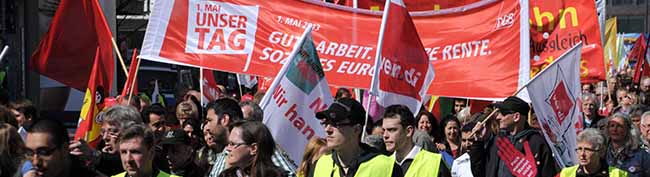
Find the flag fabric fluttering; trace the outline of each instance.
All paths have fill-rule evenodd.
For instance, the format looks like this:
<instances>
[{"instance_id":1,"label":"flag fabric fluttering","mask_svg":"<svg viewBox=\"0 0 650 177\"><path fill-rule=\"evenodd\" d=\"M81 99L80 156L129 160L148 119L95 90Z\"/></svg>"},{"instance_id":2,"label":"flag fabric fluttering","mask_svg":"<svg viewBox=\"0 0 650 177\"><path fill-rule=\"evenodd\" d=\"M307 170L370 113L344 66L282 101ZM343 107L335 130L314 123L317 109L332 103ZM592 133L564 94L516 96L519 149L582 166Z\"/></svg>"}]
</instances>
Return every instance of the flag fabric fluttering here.
<instances>
[{"instance_id":1,"label":"flag fabric fluttering","mask_svg":"<svg viewBox=\"0 0 650 177\"><path fill-rule=\"evenodd\" d=\"M421 106L430 82L434 79L434 72L412 20L402 0L392 0L386 3L377 47L378 49L375 61L375 73L372 80L370 91L372 95L376 96L380 106L385 107L395 104L399 104L406 105L413 113L417 113Z\"/></svg>"},{"instance_id":2,"label":"flag fabric fluttering","mask_svg":"<svg viewBox=\"0 0 650 177\"><path fill-rule=\"evenodd\" d=\"M580 130L579 123L582 119L580 100L581 93L580 72L580 63L582 43L579 43L552 63L544 70L529 82L527 89L540 126L547 142L554 155L556 161L561 168L571 166L577 164L578 157L575 150L577 146L576 139L577 134Z\"/></svg>"},{"instance_id":3,"label":"flag fabric fluttering","mask_svg":"<svg viewBox=\"0 0 650 177\"><path fill-rule=\"evenodd\" d=\"M100 57L101 53L99 46L96 50L96 56L90 75L88 85L83 102L83 104L80 115L78 126L73 139L86 141L91 147L96 147L100 139L101 125L97 115L102 110L104 105L103 102L104 98L110 93L110 88L106 82L99 79L105 77L101 71L104 67Z\"/></svg>"},{"instance_id":4,"label":"flag fabric fluttering","mask_svg":"<svg viewBox=\"0 0 650 177\"><path fill-rule=\"evenodd\" d=\"M617 19L616 17L612 17L606 21L605 28L605 40L604 53L605 61L607 68L607 76L608 78L613 75L614 67L618 66L619 60L618 56L617 29Z\"/></svg>"},{"instance_id":5,"label":"flag fabric fluttering","mask_svg":"<svg viewBox=\"0 0 650 177\"><path fill-rule=\"evenodd\" d=\"M125 98L125 96L130 95L136 95L138 94L137 75L137 71L139 66L139 60L137 57L137 49L133 49L133 54L131 59L131 63L129 67L129 75L127 76L127 80L122 90L121 94L121 98Z\"/></svg>"},{"instance_id":6,"label":"flag fabric fluttering","mask_svg":"<svg viewBox=\"0 0 650 177\"><path fill-rule=\"evenodd\" d=\"M242 85L247 88L252 89L258 82L257 77L252 75L244 74L237 74L237 78L239 82L240 85Z\"/></svg>"},{"instance_id":7,"label":"flag fabric fluttering","mask_svg":"<svg viewBox=\"0 0 650 177\"><path fill-rule=\"evenodd\" d=\"M99 5L97 0L61 0L58 8L53 18L48 31L42 38L38 46L32 56L29 63L29 68L32 70L68 86L82 91L86 89L89 82L89 77L93 65L97 46L101 49L99 56L102 66L98 72L101 72L99 80L106 83L109 88L112 83L112 79L114 71L114 62L112 46L112 35L107 24L103 13Z\"/></svg>"},{"instance_id":8,"label":"flag fabric fluttering","mask_svg":"<svg viewBox=\"0 0 650 177\"><path fill-rule=\"evenodd\" d=\"M160 92L158 80L155 80L154 83L154 87L153 91L151 95L151 104L155 104L158 103L165 107L165 102L164 97Z\"/></svg>"},{"instance_id":9,"label":"flag fabric fluttering","mask_svg":"<svg viewBox=\"0 0 650 177\"><path fill-rule=\"evenodd\" d=\"M287 61L280 70L260 103L260 107L264 110L264 117L263 122L269 129L277 143L289 156L295 163L300 164L305 147L310 140L315 137L325 137L325 132L319 121L315 118L315 113L325 110L333 101L323 69L314 44L311 33L311 27L308 27L298 42L297 41L293 50Z\"/></svg>"},{"instance_id":10,"label":"flag fabric fluttering","mask_svg":"<svg viewBox=\"0 0 650 177\"><path fill-rule=\"evenodd\" d=\"M650 71L649 63L645 62L645 59L647 47L647 42L644 34L641 34L637 39L634 45L634 46L630 52L627 57L628 61L636 61L635 70L635 72L633 78L633 83L634 83L638 84L640 81L642 76L647 75L649 75Z\"/></svg>"}]
</instances>

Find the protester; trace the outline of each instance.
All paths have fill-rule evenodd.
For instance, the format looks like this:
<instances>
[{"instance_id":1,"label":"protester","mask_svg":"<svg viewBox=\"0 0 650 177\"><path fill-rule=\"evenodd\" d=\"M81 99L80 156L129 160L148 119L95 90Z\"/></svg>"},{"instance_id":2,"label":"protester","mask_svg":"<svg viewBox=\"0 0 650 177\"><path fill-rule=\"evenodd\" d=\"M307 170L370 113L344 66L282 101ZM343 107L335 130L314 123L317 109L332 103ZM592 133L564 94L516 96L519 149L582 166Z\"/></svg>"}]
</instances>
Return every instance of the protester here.
<instances>
[{"instance_id":1,"label":"protester","mask_svg":"<svg viewBox=\"0 0 650 177\"><path fill-rule=\"evenodd\" d=\"M641 80L639 94L639 103L642 104L646 105L650 105L650 77L646 76L643 76Z\"/></svg>"},{"instance_id":2,"label":"protester","mask_svg":"<svg viewBox=\"0 0 650 177\"><path fill-rule=\"evenodd\" d=\"M609 166L605 160L604 153L606 148L605 143L605 139L602 135L599 130L592 128L587 128L580 133L577 137L577 147L576 149L578 157L578 165L565 168L556 176L559 177L625 177L629 175L624 171L612 166Z\"/></svg>"},{"instance_id":3,"label":"protester","mask_svg":"<svg viewBox=\"0 0 650 177\"><path fill-rule=\"evenodd\" d=\"M10 109L4 106L0 106L0 123L6 123L11 125L16 128L18 128L18 124L15 116Z\"/></svg>"},{"instance_id":4,"label":"protester","mask_svg":"<svg viewBox=\"0 0 650 177\"><path fill-rule=\"evenodd\" d=\"M17 123L18 127L18 131L21 136L22 139L25 140L27 132L26 131L26 127L28 127L33 122L37 120L39 116L38 115L38 111L36 107L32 104L32 102L26 99L22 99L15 102L10 103L10 106L11 110L15 116Z\"/></svg>"},{"instance_id":5,"label":"protester","mask_svg":"<svg viewBox=\"0 0 650 177\"><path fill-rule=\"evenodd\" d=\"M597 113L598 106L596 103L596 98L594 94L588 93L584 93L581 97L582 106L581 108L583 116L583 124L585 128L597 128L596 124L600 119L604 118L598 114Z\"/></svg>"},{"instance_id":6,"label":"protester","mask_svg":"<svg viewBox=\"0 0 650 177\"><path fill-rule=\"evenodd\" d=\"M245 101L240 103L239 104L243 113L243 119L246 120L259 121L261 122L262 121L264 117L264 113L263 111L258 104L252 101Z\"/></svg>"},{"instance_id":7,"label":"protester","mask_svg":"<svg viewBox=\"0 0 650 177\"><path fill-rule=\"evenodd\" d=\"M343 98L351 98L352 96L351 91L349 89L345 88L338 88L336 93L335 96L335 100L337 100Z\"/></svg>"},{"instance_id":8,"label":"protester","mask_svg":"<svg viewBox=\"0 0 650 177\"><path fill-rule=\"evenodd\" d=\"M312 138L309 142L305 148L303 155L301 164L297 170L297 177L312 177L314 176L313 172L316 165L317 160L323 155L329 153L329 149L327 148L325 139L321 138Z\"/></svg>"},{"instance_id":9,"label":"protester","mask_svg":"<svg viewBox=\"0 0 650 177\"><path fill-rule=\"evenodd\" d=\"M469 152L472 145L474 141L474 139L472 136L472 131L476 124L476 122L469 122L462 126L461 131L461 155Z\"/></svg>"},{"instance_id":10,"label":"protester","mask_svg":"<svg viewBox=\"0 0 650 177\"><path fill-rule=\"evenodd\" d=\"M611 115L618 113L623 114L629 116L629 115L631 112L631 107L633 103L632 98L629 94L627 90L623 89L619 89L616 93L617 93L617 96L618 106L613 109Z\"/></svg>"},{"instance_id":11,"label":"protester","mask_svg":"<svg viewBox=\"0 0 650 177\"><path fill-rule=\"evenodd\" d=\"M177 177L179 176L169 174L155 168L153 164L155 152L153 132L145 126L141 124L136 124L124 129L119 136L117 143L122 166L125 171L112 177L148 177L152 176L161 177Z\"/></svg>"},{"instance_id":12,"label":"protester","mask_svg":"<svg viewBox=\"0 0 650 177\"><path fill-rule=\"evenodd\" d=\"M630 117L631 122L632 122L635 129L640 129L641 116L644 112L648 111L648 107L644 105L636 104L631 106Z\"/></svg>"},{"instance_id":13,"label":"protester","mask_svg":"<svg viewBox=\"0 0 650 177\"><path fill-rule=\"evenodd\" d=\"M182 125L185 120L190 119L194 119L199 120L198 109L197 105L196 105L191 101L184 101L180 103L179 103L176 108L176 117L179 121L179 124Z\"/></svg>"},{"instance_id":14,"label":"protester","mask_svg":"<svg viewBox=\"0 0 650 177\"><path fill-rule=\"evenodd\" d=\"M27 160L30 160L36 173L36 176L55 177L66 177L70 176L81 177L93 177L98 175L84 166L84 164L76 157L78 156L71 155L67 147L69 140L67 132L63 124L53 119L43 119L35 122L27 129L26 146L25 153Z\"/></svg>"},{"instance_id":15,"label":"protester","mask_svg":"<svg viewBox=\"0 0 650 177\"><path fill-rule=\"evenodd\" d=\"M386 144L386 149L393 154L390 157L394 159L397 165L399 165L404 177L450 177L451 175L449 169L445 163L442 163L442 157L440 154L434 153L424 150L420 147L415 145L412 141L412 137L415 131L415 122L413 118L413 115L407 106L401 105L391 105L385 109L383 116L384 140Z\"/></svg>"},{"instance_id":16,"label":"protester","mask_svg":"<svg viewBox=\"0 0 650 177\"><path fill-rule=\"evenodd\" d=\"M527 128L526 123L527 117L530 109L529 104L517 97L511 96L502 102L495 105L499 109L496 120L498 121L500 131L495 135L483 130L484 126L483 123L478 123L473 130L476 136L476 140L471 147L470 153L472 172L476 177L505 177L522 175L521 173L532 173L537 177L552 177L559 171L551 152L543 136L537 131ZM508 158L513 156L522 159L521 163L513 164L514 159ZM507 152L514 152L508 156L501 156L499 152ZM523 169L521 165L531 165L532 168Z\"/></svg>"},{"instance_id":17,"label":"protester","mask_svg":"<svg viewBox=\"0 0 650 177\"><path fill-rule=\"evenodd\" d=\"M540 130L541 127L540 127L538 118L536 114L535 113L534 109L531 109L529 115L530 115L527 122L530 128L537 130Z\"/></svg>"},{"instance_id":18,"label":"protester","mask_svg":"<svg viewBox=\"0 0 650 177\"><path fill-rule=\"evenodd\" d=\"M198 120L194 119L187 119L181 126L183 131L186 133L190 140L190 145L195 149L197 149L201 147L204 142L203 141L203 135Z\"/></svg>"},{"instance_id":19,"label":"protester","mask_svg":"<svg viewBox=\"0 0 650 177\"><path fill-rule=\"evenodd\" d=\"M123 171L122 167L120 164L120 159L117 146L117 141L122 131L128 127L138 124L143 124L141 116L134 107L121 105L115 105L107 110L102 117L101 134L101 138L104 143L99 145L98 150L91 149L85 141L81 140L74 140L70 142L69 150L71 154L79 157L82 159L92 160L91 166L100 172L107 175L113 175Z\"/></svg>"},{"instance_id":20,"label":"protester","mask_svg":"<svg viewBox=\"0 0 650 177\"><path fill-rule=\"evenodd\" d=\"M215 156L214 164L211 169L209 176L212 177L217 177L226 167L226 153L225 148L227 144L227 138L229 135L230 129L229 127L235 122L243 120L242 115L241 109L238 105L236 101L228 98L222 98L207 104L206 120L204 128L215 138L215 142L217 147L216 150L217 154Z\"/></svg>"},{"instance_id":21,"label":"protester","mask_svg":"<svg viewBox=\"0 0 650 177\"><path fill-rule=\"evenodd\" d=\"M581 88L582 92L582 94L594 93L593 92L593 85L588 83L584 83L586 84L582 84Z\"/></svg>"},{"instance_id":22,"label":"protester","mask_svg":"<svg viewBox=\"0 0 650 177\"><path fill-rule=\"evenodd\" d=\"M626 115L622 114L616 114L610 117L606 131L606 135L608 140L608 145L606 153L606 157L608 165L617 167L628 172L628 176L633 177L645 177L650 176L650 165L650 154L640 149L640 139L632 134L632 123Z\"/></svg>"},{"instance_id":23,"label":"protester","mask_svg":"<svg viewBox=\"0 0 650 177\"><path fill-rule=\"evenodd\" d=\"M449 115L444 118L441 123L441 127L443 127L443 131L444 135L442 143L437 146L440 151L445 151L451 155L455 158L461 155L460 150L460 137L461 139L460 130L461 122L454 116Z\"/></svg>"},{"instance_id":24,"label":"protester","mask_svg":"<svg viewBox=\"0 0 650 177\"><path fill-rule=\"evenodd\" d=\"M168 116L168 115L166 111L162 106L158 105L153 105L144 109L142 115L145 125L146 123L149 127L154 133L154 136L155 142L161 141L160 140L163 135L163 133L167 131L167 126L164 125L166 124L165 117Z\"/></svg>"},{"instance_id":25,"label":"protester","mask_svg":"<svg viewBox=\"0 0 650 177\"><path fill-rule=\"evenodd\" d=\"M326 177L324 176L334 177L353 176L358 177L403 176L399 166L390 158L377 152L372 148L360 142L360 137L363 131L362 127L366 118L365 111L362 105L354 99L346 98L342 98L333 103L325 110L317 113L316 117L324 120L326 136L327 146L332 149L332 153L321 156L317 162L314 172L314 177Z\"/></svg>"},{"instance_id":26,"label":"protester","mask_svg":"<svg viewBox=\"0 0 650 177\"><path fill-rule=\"evenodd\" d=\"M640 130L642 135L641 140L642 138L642 147L646 152L650 153L650 111L646 112L641 116Z\"/></svg>"},{"instance_id":27,"label":"protester","mask_svg":"<svg viewBox=\"0 0 650 177\"><path fill-rule=\"evenodd\" d=\"M271 159L275 150L275 143L270 132L261 122L249 121L235 122L228 139L229 142L226 148L229 153L226 162L232 166L225 170L218 176L225 177L245 176L256 177L281 177L288 176L288 172L284 172L281 168L275 166Z\"/></svg>"},{"instance_id":28,"label":"protester","mask_svg":"<svg viewBox=\"0 0 650 177\"><path fill-rule=\"evenodd\" d=\"M463 109L468 106L467 101L467 99L463 99L457 98L458 99L454 99L453 104L454 102L453 107L454 105L452 113L455 115L457 114Z\"/></svg>"},{"instance_id":29,"label":"protester","mask_svg":"<svg viewBox=\"0 0 650 177\"><path fill-rule=\"evenodd\" d=\"M195 160L196 155L194 149L192 145L191 138L184 131L180 130L173 130L165 133L165 136L160 143L165 153L165 156L169 165L168 165L170 172L174 175L182 176L187 177L203 177L206 172L206 170L198 165ZM186 121L192 120L191 118Z\"/></svg>"},{"instance_id":30,"label":"protester","mask_svg":"<svg viewBox=\"0 0 650 177\"><path fill-rule=\"evenodd\" d=\"M126 96L118 98L119 102L119 104L129 106L129 105L134 107L138 112L142 112L144 107L142 107L142 105L140 97L136 95L131 95L133 96L126 95Z\"/></svg>"},{"instance_id":31,"label":"protester","mask_svg":"<svg viewBox=\"0 0 650 177\"><path fill-rule=\"evenodd\" d=\"M429 136L433 138L432 141L434 142L443 140L442 139L442 132L439 126L438 122L435 117L432 113L425 110L420 110L420 111L416 117L415 117L417 125L417 129L421 131L426 132Z\"/></svg>"},{"instance_id":32,"label":"protester","mask_svg":"<svg viewBox=\"0 0 650 177\"><path fill-rule=\"evenodd\" d=\"M16 128L6 123L2 123L0 126L0 177L10 177L20 175L20 166L25 159L23 155L25 150L25 145Z\"/></svg>"},{"instance_id":33,"label":"protester","mask_svg":"<svg viewBox=\"0 0 650 177\"><path fill-rule=\"evenodd\" d=\"M203 130L204 142L203 146L197 151L196 156L196 162L199 167L204 169L208 172L210 172L215 163L215 161L219 152L222 152L226 143L225 136L222 140L218 140L204 128ZM208 176L207 174L204 176ZM222 142L224 143L217 143Z\"/></svg>"}]
</instances>

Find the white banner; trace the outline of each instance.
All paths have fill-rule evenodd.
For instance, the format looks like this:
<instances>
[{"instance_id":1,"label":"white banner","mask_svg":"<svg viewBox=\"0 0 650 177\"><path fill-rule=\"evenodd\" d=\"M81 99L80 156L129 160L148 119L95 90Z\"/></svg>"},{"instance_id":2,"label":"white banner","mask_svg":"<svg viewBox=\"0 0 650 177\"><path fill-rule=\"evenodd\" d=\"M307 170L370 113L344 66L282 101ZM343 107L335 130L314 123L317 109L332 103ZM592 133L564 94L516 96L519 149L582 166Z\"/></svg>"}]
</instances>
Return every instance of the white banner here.
<instances>
[{"instance_id":1,"label":"white banner","mask_svg":"<svg viewBox=\"0 0 650 177\"><path fill-rule=\"evenodd\" d=\"M581 95L580 74L580 60L582 44L581 42L560 57L537 76L527 86L528 91L541 128L544 134L546 141L553 153L557 163L563 168L577 164L577 155L575 150L576 146L577 124L581 119L581 107L579 99Z\"/></svg>"},{"instance_id":2,"label":"white banner","mask_svg":"<svg viewBox=\"0 0 650 177\"><path fill-rule=\"evenodd\" d=\"M311 139L315 137L323 137L325 133L323 128L315 117L315 113L326 109L333 101L321 64L313 43L311 35L311 28L307 28L300 41L296 45L292 53L289 58L291 60L285 63L259 105L264 111L264 123L270 130L276 142L288 153L290 157L296 164L300 164L304 148Z\"/></svg>"}]
</instances>

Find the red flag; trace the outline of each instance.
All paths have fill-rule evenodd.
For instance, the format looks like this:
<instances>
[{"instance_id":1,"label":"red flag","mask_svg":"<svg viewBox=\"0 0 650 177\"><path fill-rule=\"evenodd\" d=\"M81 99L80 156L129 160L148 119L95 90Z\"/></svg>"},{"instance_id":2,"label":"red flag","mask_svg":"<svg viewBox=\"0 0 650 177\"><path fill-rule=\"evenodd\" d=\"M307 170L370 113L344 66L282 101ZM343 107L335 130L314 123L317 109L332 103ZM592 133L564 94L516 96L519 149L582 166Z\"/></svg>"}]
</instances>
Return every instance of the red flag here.
<instances>
[{"instance_id":1,"label":"red flag","mask_svg":"<svg viewBox=\"0 0 650 177\"><path fill-rule=\"evenodd\" d=\"M419 11L438 10L456 7L467 5L473 3L480 1L481 0L404 0L404 4L405 4L408 11ZM385 4L385 0L358 0L358 7L363 9L376 10L378 11L383 10L383 5Z\"/></svg>"},{"instance_id":2,"label":"red flag","mask_svg":"<svg viewBox=\"0 0 650 177\"><path fill-rule=\"evenodd\" d=\"M80 120L75 135L75 140L81 139L85 140L90 146L95 147L99 141L101 125L95 119L98 113L103 107L103 98L109 93L110 89L107 84L100 79L106 76L101 72L104 67L100 57L101 53L99 46L96 50L96 55L91 72L89 81L80 115Z\"/></svg>"},{"instance_id":3,"label":"red flag","mask_svg":"<svg viewBox=\"0 0 650 177\"><path fill-rule=\"evenodd\" d=\"M433 79L434 73L428 56L419 37L414 24L402 0L392 0L384 7L388 9L384 11L383 20L377 47L378 49L375 62L375 72L371 86L371 93L378 97L377 101L379 105L386 107L395 104L402 104L408 106L413 113L417 113L420 108L426 92L430 83Z\"/></svg>"},{"instance_id":4,"label":"red flag","mask_svg":"<svg viewBox=\"0 0 650 177\"><path fill-rule=\"evenodd\" d=\"M635 83L639 83L642 76L643 75L648 75L650 72L648 65L648 64L645 60L647 59L645 58L646 52L647 44L644 33L643 35L642 33L638 39L637 39L635 44L628 56L627 55L628 61L632 61L636 60L637 62L633 79L634 84Z\"/></svg>"},{"instance_id":5,"label":"red flag","mask_svg":"<svg viewBox=\"0 0 650 177\"><path fill-rule=\"evenodd\" d=\"M101 62L103 66L100 71L104 77L99 79L103 82L107 83L107 87L111 87L114 68L114 62L111 45L111 34L102 11L99 6L97 0L61 0L58 8L54 16L48 31L41 40L39 46L33 54L29 64L30 69L78 90L86 90L86 85L88 82L91 71L92 60L95 56L95 50L98 45L101 48L99 56Z\"/></svg>"},{"instance_id":6,"label":"red flag","mask_svg":"<svg viewBox=\"0 0 650 177\"><path fill-rule=\"evenodd\" d=\"M137 56L137 49L138 48L134 49L133 54L131 59L131 63L129 69L129 75L127 76L127 80L122 90L121 97L121 98L125 98L125 96L129 94L130 91L135 96L138 92L137 78L137 72L139 60L136 56ZM133 87L133 91L131 91L131 87Z\"/></svg>"}]
</instances>

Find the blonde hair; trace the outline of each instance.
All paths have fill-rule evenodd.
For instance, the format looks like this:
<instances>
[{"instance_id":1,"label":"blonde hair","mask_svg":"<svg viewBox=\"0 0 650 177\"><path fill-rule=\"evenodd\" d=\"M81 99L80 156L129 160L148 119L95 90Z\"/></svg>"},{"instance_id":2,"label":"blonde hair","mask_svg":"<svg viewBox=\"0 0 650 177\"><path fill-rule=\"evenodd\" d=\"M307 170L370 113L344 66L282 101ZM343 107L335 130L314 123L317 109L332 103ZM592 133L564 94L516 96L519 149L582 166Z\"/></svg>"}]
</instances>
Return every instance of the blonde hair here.
<instances>
[{"instance_id":1,"label":"blonde hair","mask_svg":"<svg viewBox=\"0 0 650 177\"><path fill-rule=\"evenodd\" d=\"M189 116L190 119L197 119L198 121L198 107L192 102L188 100L186 101L184 101L177 105L176 110L176 114L177 118L181 117L181 116L185 115Z\"/></svg>"},{"instance_id":2,"label":"blonde hair","mask_svg":"<svg viewBox=\"0 0 650 177\"><path fill-rule=\"evenodd\" d=\"M299 168L297 170L297 176L307 176L307 172L312 164L311 161L316 158L320 158L315 156L320 150L321 148L326 146L326 142L323 138L315 137L309 141L309 142L305 148L303 155L302 161Z\"/></svg>"}]
</instances>

